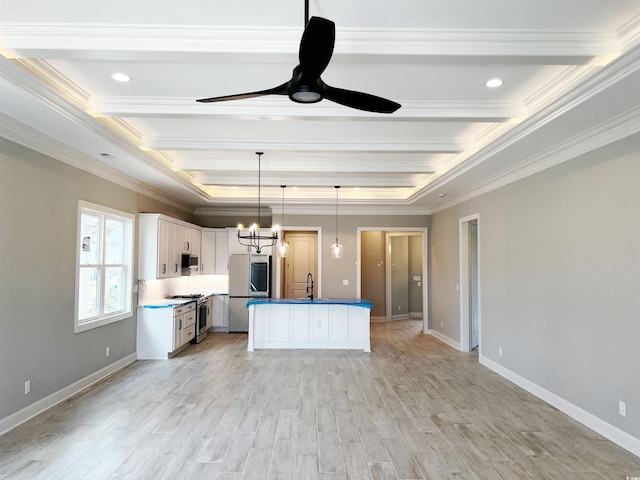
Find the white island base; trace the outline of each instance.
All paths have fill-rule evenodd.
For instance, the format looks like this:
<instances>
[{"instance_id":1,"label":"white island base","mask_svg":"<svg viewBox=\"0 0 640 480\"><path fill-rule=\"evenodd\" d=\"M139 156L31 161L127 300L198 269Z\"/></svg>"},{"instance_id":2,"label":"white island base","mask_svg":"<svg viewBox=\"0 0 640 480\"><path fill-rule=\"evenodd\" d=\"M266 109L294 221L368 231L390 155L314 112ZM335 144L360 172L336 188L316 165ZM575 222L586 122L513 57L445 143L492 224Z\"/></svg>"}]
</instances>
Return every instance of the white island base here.
<instances>
[{"instance_id":1,"label":"white island base","mask_svg":"<svg viewBox=\"0 0 640 480\"><path fill-rule=\"evenodd\" d=\"M318 299L313 301L304 299L287 301L286 299L248 301L249 315L248 342L248 352L257 349L359 349L370 353L370 302L359 300L340 300Z\"/></svg>"}]
</instances>

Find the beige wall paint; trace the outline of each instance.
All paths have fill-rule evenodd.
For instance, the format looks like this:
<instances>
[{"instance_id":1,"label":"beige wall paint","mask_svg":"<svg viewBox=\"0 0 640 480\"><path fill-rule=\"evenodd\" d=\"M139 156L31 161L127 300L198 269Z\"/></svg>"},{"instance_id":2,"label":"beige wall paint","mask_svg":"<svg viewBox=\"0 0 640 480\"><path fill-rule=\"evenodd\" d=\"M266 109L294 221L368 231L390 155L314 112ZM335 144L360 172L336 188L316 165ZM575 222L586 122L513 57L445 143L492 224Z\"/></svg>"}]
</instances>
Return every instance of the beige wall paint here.
<instances>
[{"instance_id":1,"label":"beige wall paint","mask_svg":"<svg viewBox=\"0 0 640 480\"><path fill-rule=\"evenodd\" d=\"M432 328L455 341L459 340L459 295L456 289L459 275L458 231L460 218L476 213L480 214L481 355L626 432L640 439L640 416L628 412L640 412L640 385L635 366L640 365L640 320L640 221L640 134L623 140L436 214L432 216L430 252L430 301ZM618 401L626 401L627 417L618 415ZM503 358L498 355L498 347L503 349Z\"/></svg>"},{"instance_id":2,"label":"beige wall paint","mask_svg":"<svg viewBox=\"0 0 640 480\"><path fill-rule=\"evenodd\" d=\"M0 419L5 417L135 352L136 348L135 310L132 318L78 334L73 333L75 285L76 213L79 199L133 213L154 211L189 220L181 211L0 138L0 332ZM24 395L24 382L31 380L31 393ZM105 357L106 346L110 347L110 358Z\"/></svg>"},{"instance_id":3,"label":"beige wall paint","mask_svg":"<svg viewBox=\"0 0 640 480\"><path fill-rule=\"evenodd\" d=\"M420 215L387 215L383 216L355 215L340 215L339 224L339 240L344 246L343 259L333 259L330 254L329 247L335 240L335 215L287 215L287 225L294 225L298 227L322 227L322 241L320 246L322 253L321 277L323 297L346 298L356 297L357 285L357 273L359 266L357 262L357 243L358 227L377 227L393 229L407 227L429 227L429 217ZM349 280L349 286L343 285L343 280Z\"/></svg>"},{"instance_id":4,"label":"beige wall paint","mask_svg":"<svg viewBox=\"0 0 640 480\"><path fill-rule=\"evenodd\" d=\"M371 316L382 317L386 316L386 299L385 250L385 236L383 231L362 231L361 245L362 251L361 258L362 264L361 287L361 296L367 299L373 303L373 307L371 312Z\"/></svg>"}]
</instances>

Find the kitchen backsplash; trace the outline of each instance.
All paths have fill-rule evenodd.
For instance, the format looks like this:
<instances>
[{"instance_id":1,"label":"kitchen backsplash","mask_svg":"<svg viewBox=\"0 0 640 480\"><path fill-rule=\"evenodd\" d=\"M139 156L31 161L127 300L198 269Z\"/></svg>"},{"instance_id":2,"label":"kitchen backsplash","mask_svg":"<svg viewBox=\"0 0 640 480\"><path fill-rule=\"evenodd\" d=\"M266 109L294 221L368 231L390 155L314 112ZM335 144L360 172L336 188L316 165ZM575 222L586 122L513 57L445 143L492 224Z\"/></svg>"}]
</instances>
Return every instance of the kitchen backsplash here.
<instances>
[{"instance_id":1,"label":"kitchen backsplash","mask_svg":"<svg viewBox=\"0 0 640 480\"><path fill-rule=\"evenodd\" d=\"M171 297L175 295L195 294L200 293L206 294L217 293L228 293L228 275L197 275L193 276L185 276L167 279L149 280L138 280L138 305L143 305Z\"/></svg>"}]
</instances>

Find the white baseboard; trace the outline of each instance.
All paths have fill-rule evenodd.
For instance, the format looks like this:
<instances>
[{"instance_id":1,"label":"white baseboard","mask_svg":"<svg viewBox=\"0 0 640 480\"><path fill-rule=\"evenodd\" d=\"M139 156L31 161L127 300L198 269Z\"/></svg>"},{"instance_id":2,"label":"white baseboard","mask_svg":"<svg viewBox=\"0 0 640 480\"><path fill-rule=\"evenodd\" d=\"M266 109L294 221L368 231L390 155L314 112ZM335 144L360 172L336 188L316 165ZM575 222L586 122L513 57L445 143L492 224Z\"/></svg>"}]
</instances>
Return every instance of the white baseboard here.
<instances>
[{"instance_id":1,"label":"white baseboard","mask_svg":"<svg viewBox=\"0 0 640 480\"><path fill-rule=\"evenodd\" d=\"M436 338L446 344L452 347L457 350L460 350L460 343L446 336L439 332L434 330L430 330L429 333Z\"/></svg>"},{"instance_id":2,"label":"white baseboard","mask_svg":"<svg viewBox=\"0 0 640 480\"><path fill-rule=\"evenodd\" d=\"M640 457L640 440L577 406L553 393L493 361L484 356L480 355L479 362L483 365L532 394L553 406L574 419L635 455Z\"/></svg>"},{"instance_id":3,"label":"white baseboard","mask_svg":"<svg viewBox=\"0 0 640 480\"><path fill-rule=\"evenodd\" d=\"M133 353L63 388L0 420L0 435L14 428L50 408L85 389L95 384L103 379L137 360L137 354Z\"/></svg>"}]
</instances>

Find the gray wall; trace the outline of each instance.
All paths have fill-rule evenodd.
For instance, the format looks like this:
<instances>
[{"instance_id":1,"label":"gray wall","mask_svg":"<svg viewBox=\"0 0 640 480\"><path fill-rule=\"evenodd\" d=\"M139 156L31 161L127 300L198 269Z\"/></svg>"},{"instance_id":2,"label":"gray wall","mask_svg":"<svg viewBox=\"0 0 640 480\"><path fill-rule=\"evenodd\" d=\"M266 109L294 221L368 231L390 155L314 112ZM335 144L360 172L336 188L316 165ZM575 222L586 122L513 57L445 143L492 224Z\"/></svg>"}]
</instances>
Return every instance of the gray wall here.
<instances>
[{"instance_id":1,"label":"gray wall","mask_svg":"<svg viewBox=\"0 0 640 480\"><path fill-rule=\"evenodd\" d=\"M640 156L640 135L636 135L434 215L431 219L430 272L432 328L455 340L459 341L458 254L458 220L462 217L479 212L481 314L481 351L482 355L640 439L640 383L636 369L640 363ZM619 400L626 402L627 417L618 415ZM498 357L498 347L503 347L504 357Z\"/></svg>"},{"instance_id":2,"label":"gray wall","mask_svg":"<svg viewBox=\"0 0 640 480\"><path fill-rule=\"evenodd\" d=\"M180 211L0 138L0 419L5 417L135 352L135 322L133 318L74 335L75 263L77 201L81 199L129 212L159 212L185 219ZM31 393L24 395L24 382L31 380ZM105 356L106 346L110 346L110 358Z\"/></svg>"}]
</instances>

